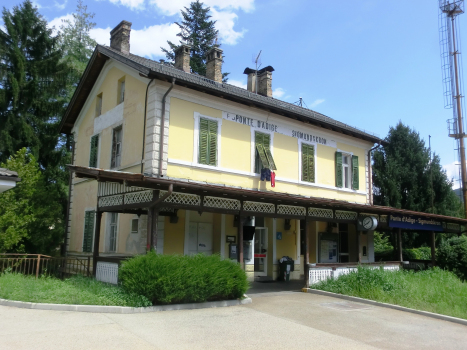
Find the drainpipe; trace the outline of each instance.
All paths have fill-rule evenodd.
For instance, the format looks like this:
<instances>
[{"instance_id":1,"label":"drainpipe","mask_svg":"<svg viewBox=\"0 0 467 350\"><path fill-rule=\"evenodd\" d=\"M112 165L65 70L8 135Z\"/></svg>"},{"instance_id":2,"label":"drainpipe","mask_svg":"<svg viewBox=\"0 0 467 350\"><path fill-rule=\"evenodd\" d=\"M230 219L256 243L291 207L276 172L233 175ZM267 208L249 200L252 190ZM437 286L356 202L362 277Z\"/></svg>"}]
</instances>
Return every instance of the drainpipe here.
<instances>
[{"instance_id":1,"label":"drainpipe","mask_svg":"<svg viewBox=\"0 0 467 350\"><path fill-rule=\"evenodd\" d=\"M153 81L155 79L151 79L148 84L147 86L145 98L144 121L143 134L142 153L141 170L141 174L143 174L144 167L144 163L145 153L144 155L145 147L145 142L146 128L146 124L147 114L146 116L147 110L147 106L148 90L150 85Z\"/></svg>"},{"instance_id":2,"label":"drainpipe","mask_svg":"<svg viewBox=\"0 0 467 350\"><path fill-rule=\"evenodd\" d=\"M163 163L163 142L164 138L165 122L165 112L166 98L170 92L173 88L175 83L176 78L172 78L172 82L171 85L164 95L162 99L162 103L161 124L160 134L159 147L159 170L158 177L160 178L162 177Z\"/></svg>"},{"instance_id":3,"label":"drainpipe","mask_svg":"<svg viewBox=\"0 0 467 350\"><path fill-rule=\"evenodd\" d=\"M372 189L372 182L371 159L371 152L381 146L381 142L379 142L378 145L372 148L368 151L368 175L369 193L369 204L372 205L373 205Z\"/></svg>"}]
</instances>

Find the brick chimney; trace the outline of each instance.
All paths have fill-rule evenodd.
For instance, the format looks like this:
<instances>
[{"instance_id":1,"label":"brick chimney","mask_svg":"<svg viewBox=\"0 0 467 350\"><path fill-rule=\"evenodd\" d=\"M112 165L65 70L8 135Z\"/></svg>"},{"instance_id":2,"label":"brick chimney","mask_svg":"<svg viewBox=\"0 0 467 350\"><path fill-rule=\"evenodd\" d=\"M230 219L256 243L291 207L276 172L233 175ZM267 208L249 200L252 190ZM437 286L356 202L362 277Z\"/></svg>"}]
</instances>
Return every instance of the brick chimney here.
<instances>
[{"instance_id":1,"label":"brick chimney","mask_svg":"<svg viewBox=\"0 0 467 350\"><path fill-rule=\"evenodd\" d=\"M191 71L190 66L190 56L191 46L186 44L181 44L177 49L175 52L175 67L189 73Z\"/></svg>"},{"instance_id":2,"label":"brick chimney","mask_svg":"<svg viewBox=\"0 0 467 350\"><path fill-rule=\"evenodd\" d=\"M269 97L272 97L272 73L275 69L271 66L268 66L258 71L258 94Z\"/></svg>"},{"instance_id":3,"label":"brick chimney","mask_svg":"<svg viewBox=\"0 0 467 350\"><path fill-rule=\"evenodd\" d=\"M207 54L206 73L206 77L217 82L222 83L222 64L223 60L222 55L223 51L218 46L214 46Z\"/></svg>"},{"instance_id":4,"label":"brick chimney","mask_svg":"<svg viewBox=\"0 0 467 350\"><path fill-rule=\"evenodd\" d=\"M127 21L123 20L110 32L111 37L110 40L110 47L114 49L123 52L121 53L129 54L130 50L130 35L131 27L132 23Z\"/></svg>"}]
</instances>

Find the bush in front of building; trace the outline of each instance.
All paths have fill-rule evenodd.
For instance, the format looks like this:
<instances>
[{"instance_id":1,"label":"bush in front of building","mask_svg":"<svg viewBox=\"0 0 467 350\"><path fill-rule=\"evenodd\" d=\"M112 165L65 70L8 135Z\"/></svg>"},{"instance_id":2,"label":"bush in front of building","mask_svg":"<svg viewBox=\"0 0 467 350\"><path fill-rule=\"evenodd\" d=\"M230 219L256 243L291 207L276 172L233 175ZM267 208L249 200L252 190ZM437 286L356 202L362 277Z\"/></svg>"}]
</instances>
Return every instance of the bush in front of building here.
<instances>
[{"instance_id":1,"label":"bush in front of building","mask_svg":"<svg viewBox=\"0 0 467 350\"><path fill-rule=\"evenodd\" d=\"M459 237L453 237L446 240L437 250L436 259L439 267L446 269L453 272L460 278L465 282L467 279L467 237L463 236Z\"/></svg>"},{"instance_id":2,"label":"bush in front of building","mask_svg":"<svg viewBox=\"0 0 467 350\"><path fill-rule=\"evenodd\" d=\"M119 270L119 278L124 289L128 292L144 296L152 301L154 305L226 300L241 298L249 287L245 273L241 268L239 264L230 260L221 260L219 255L208 256L200 254L190 256L172 255L163 255L151 252L145 255L137 256L124 262Z\"/></svg>"},{"instance_id":3,"label":"bush in front of building","mask_svg":"<svg viewBox=\"0 0 467 350\"><path fill-rule=\"evenodd\" d=\"M403 259L408 261L413 260L431 260L431 248L429 247L419 247L421 248L403 249Z\"/></svg>"}]
</instances>

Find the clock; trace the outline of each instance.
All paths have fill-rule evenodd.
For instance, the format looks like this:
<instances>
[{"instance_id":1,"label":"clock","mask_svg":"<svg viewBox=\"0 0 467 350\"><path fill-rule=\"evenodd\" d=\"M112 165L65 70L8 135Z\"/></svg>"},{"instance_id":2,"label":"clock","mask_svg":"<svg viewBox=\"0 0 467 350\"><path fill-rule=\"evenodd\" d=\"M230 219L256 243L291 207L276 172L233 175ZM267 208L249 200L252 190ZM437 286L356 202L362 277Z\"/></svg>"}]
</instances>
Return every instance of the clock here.
<instances>
[{"instance_id":1,"label":"clock","mask_svg":"<svg viewBox=\"0 0 467 350\"><path fill-rule=\"evenodd\" d=\"M378 224L377 220L375 217L371 216L362 216L364 217L360 217L358 221L358 230L365 231L371 231L375 230Z\"/></svg>"}]
</instances>

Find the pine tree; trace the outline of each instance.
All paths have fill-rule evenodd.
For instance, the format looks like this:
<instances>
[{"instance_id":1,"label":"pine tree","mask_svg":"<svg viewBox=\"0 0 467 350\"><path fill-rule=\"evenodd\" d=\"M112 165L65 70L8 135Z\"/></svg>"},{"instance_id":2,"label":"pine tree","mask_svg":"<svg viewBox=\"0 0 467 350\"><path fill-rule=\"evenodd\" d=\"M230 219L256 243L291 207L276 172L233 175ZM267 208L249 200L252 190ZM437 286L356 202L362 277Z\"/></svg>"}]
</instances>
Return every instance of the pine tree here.
<instances>
[{"instance_id":1,"label":"pine tree","mask_svg":"<svg viewBox=\"0 0 467 350\"><path fill-rule=\"evenodd\" d=\"M430 164L430 150L426 147L425 143L417 132L399 122L396 127L391 127L386 138L387 144L373 152L373 185L374 204L410 210L458 217L462 217L462 210L459 199L455 194L452 188L452 182L448 178L440 163L439 155L434 154ZM426 233L419 234L413 232L404 234L404 247L420 246L420 244L429 244L429 237ZM433 184L431 186L431 175Z\"/></svg>"},{"instance_id":2,"label":"pine tree","mask_svg":"<svg viewBox=\"0 0 467 350\"><path fill-rule=\"evenodd\" d=\"M62 52L58 49L57 38L52 36L52 31L47 27L47 23L30 1L26 1L20 5L13 7L12 13L4 8L2 14L4 25L7 32L0 31L0 161L6 161L10 155L15 154L19 149L26 147L37 159L42 169L46 171L51 166L52 168L58 164L63 156L60 151L56 151L58 139L57 125L64 111L67 95L65 87L68 76L67 66L62 59Z\"/></svg>"},{"instance_id":3,"label":"pine tree","mask_svg":"<svg viewBox=\"0 0 467 350\"><path fill-rule=\"evenodd\" d=\"M197 0L190 4L190 8L186 7L181 12L183 19L181 23L175 22L181 31L176 35L181 38L180 43L184 42L192 45L190 64L192 72L205 76L206 74L206 57L208 52L216 45L221 46L217 43L218 32L215 28L216 21L210 20L211 16L209 15L210 7L205 7L204 3ZM169 49L161 47L162 51L166 54L167 60L173 63L175 59L175 51L180 46L168 41ZM227 83L229 73L223 73L223 81Z\"/></svg>"},{"instance_id":4,"label":"pine tree","mask_svg":"<svg viewBox=\"0 0 467 350\"><path fill-rule=\"evenodd\" d=\"M458 216L458 201L452 188L452 183L448 178L440 163L439 155L434 154L430 164L430 152L418 133L399 122L395 128L391 127L386 139L387 144L374 151L373 155L374 161L373 168L374 200L375 204L384 205L405 209L424 212ZM433 179L433 195L434 209L431 205L432 192L431 187L431 172Z\"/></svg>"}]
</instances>

